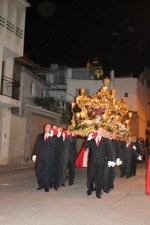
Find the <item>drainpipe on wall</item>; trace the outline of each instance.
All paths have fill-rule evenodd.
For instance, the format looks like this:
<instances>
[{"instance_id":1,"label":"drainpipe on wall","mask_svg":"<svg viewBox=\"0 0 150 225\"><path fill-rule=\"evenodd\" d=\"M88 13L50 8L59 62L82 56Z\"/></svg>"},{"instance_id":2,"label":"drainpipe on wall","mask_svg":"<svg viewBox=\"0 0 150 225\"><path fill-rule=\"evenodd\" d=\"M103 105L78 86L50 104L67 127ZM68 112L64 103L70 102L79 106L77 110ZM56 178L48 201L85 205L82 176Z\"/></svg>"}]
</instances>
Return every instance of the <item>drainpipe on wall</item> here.
<instances>
[{"instance_id":1,"label":"drainpipe on wall","mask_svg":"<svg viewBox=\"0 0 150 225\"><path fill-rule=\"evenodd\" d=\"M22 116L22 97L23 87L24 73L24 66L21 72L21 76L20 87L20 94L19 98L20 102L19 112L19 116Z\"/></svg>"}]
</instances>

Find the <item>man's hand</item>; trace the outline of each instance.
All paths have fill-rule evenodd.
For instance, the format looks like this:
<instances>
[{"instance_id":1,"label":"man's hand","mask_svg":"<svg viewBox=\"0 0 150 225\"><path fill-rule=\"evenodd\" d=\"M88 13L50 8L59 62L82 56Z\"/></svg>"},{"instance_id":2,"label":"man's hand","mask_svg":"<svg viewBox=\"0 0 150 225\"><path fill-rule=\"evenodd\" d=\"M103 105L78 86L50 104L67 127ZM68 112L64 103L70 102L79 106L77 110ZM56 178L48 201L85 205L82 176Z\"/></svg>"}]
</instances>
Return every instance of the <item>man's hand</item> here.
<instances>
[{"instance_id":1,"label":"man's hand","mask_svg":"<svg viewBox=\"0 0 150 225\"><path fill-rule=\"evenodd\" d=\"M33 155L32 158L32 159L35 163L36 159L36 155Z\"/></svg>"},{"instance_id":2,"label":"man's hand","mask_svg":"<svg viewBox=\"0 0 150 225\"><path fill-rule=\"evenodd\" d=\"M122 161L119 159L121 158L117 158L116 163L117 167L118 166L122 164Z\"/></svg>"},{"instance_id":3,"label":"man's hand","mask_svg":"<svg viewBox=\"0 0 150 225\"><path fill-rule=\"evenodd\" d=\"M142 156L139 155L137 159L141 161L142 160Z\"/></svg>"},{"instance_id":4,"label":"man's hand","mask_svg":"<svg viewBox=\"0 0 150 225\"><path fill-rule=\"evenodd\" d=\"M112 162L110 161L108 161L108 167L112 166Z\"/></svg>"},{"instance_id":5,"label":"man's hand","mask_svg":"<svg viewBox=\"0 0 150 225\"><path fill-rule=\"evenodd\" d=\"M119 166L120 158L117 158L116 163L117 166Z\"/></svg>"},{"instance_id":6,"label":"man's hand","mask_svg":"<svg viewBox=\"0 0 150 225\"><path fill-rule=\"evenodd\" d=\"M49 136L52 137L53 137L53 131L52 129L49 133Z\"/></svg>"},{"instance_id":7,"label":"man's hand","mask_svg":"<svg viewBox=\"0 0 150 225\"><path fill-rule=\"evenodd\" d=\"M93 138L93 134L91 133L90 133L87 139L88 141L92 139Z\"/></svg>"},{"instance_id":8,"label":"man's hand","mask_svg":"<svg viewBox=\"0 0 150 225\"><path fill-rule=\"evenodd\" d=\"M118 165L121 165L122 163L122 161L120 160Z\"/></svg>"},{"instance_id":9,"label":"man's hand","mask_svg":"<svg viewBox=\"0 0 150 225\"><path fill-rule=\"evenodd\" d=\"M137 149L135 145L134 144L133 148L135 151Z\"/></svg>"},{"instance_id":10,"label":"man's hand","mask_svg":"<svg viewBox=\"0 0 150 225\"><path fill-rule=\"evenodd\" d=\"M112 168L113 167L117 164L116 163L112 161L111 164Z\"/></svg>"}]
</instances>

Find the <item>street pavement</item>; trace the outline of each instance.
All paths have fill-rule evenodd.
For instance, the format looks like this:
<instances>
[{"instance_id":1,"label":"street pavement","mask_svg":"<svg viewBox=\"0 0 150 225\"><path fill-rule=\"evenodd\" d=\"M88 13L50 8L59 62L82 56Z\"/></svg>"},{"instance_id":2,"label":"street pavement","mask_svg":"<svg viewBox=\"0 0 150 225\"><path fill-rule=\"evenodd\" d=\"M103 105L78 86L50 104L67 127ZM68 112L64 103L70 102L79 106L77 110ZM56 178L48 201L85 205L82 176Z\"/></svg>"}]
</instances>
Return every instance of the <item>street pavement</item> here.
<instances>
[{"instance_id":1,"label":"street pavement","mask_svg":"<svg viewBox=\"0 0 150 225\"><path fill-rule=\"evenodd\" d=\"M10 169L0 170L0 225L150 225L150 196L145 195L145 185L146 163L137 163L137 172L136 176L129 179L124 178L120 178L120 174L117 166L116 169L115 188L109 193L103 193L101 199L96 198L94 191L91 196L87 196L86 192L87 190L87 168L76 168L75 182L73 186L68 186L68 182L66 180L66 186L60 188L57 192L50 188L50 192L44 192L44 190L35 190L38 186L34 168L33 165L25 168Z\"/></svg>"}]
</instances>

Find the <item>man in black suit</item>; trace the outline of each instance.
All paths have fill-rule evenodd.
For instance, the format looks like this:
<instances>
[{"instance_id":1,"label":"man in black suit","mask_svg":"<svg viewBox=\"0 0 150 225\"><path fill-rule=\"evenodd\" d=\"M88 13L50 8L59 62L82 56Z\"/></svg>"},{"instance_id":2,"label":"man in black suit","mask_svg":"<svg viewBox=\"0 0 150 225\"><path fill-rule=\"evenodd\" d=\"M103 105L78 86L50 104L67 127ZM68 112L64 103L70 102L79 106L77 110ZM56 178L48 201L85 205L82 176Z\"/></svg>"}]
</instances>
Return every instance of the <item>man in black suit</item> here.
<instances>
[{"instance_id":1,"label":"man in black suit","mask_svg":"<svg viewBox=\"0 0 150 225\"><path fill-rule=\"evenodd\" d=\"M74 184L75 172L75 165L76 149L76 135L74 133L70 133L72 134L70 138L71 140L70 139L69 152L69 158L68 162L69 176L69 181L68 185L71 186Z\"/></svg>"},{"instance_id":2,"label":"man in black suit","mask_svg":"<svg viewBox=\"0 0 150 225\"><path fill-rule=\"evenodd\" d=\"M132 153L132 157L131 168L131 172L130 176L133 177L131 176L136 176L137 162L137 158L135 154L134 153L133 151ZM141 155L141 152L140 145L137 141L137 137L136 136L132 136L132 143L136 146L136 150L139 155Z\"/></svg>"},{"instance_id":3,"label":"man in black suit","mask_svg":"<svg viewBox=\"0 0 150 225\"><path fill-rule=\"evenodd\" d=\"M62 163L61 178L61 186L63 187L65 186L66 176L69 180L69 184L68 185L72 186L74 184L75 170L75 160L76 144L76 138L74 134L72 132L66 131L65 133L69 134L67 135L64 141L64 146L65 152L64 150L64 155ZM67 174L67 168L69 171L69 177Z\"/></svg>"},{"instance_id":4,"label":"man in black suit","mask_svg":"<svg viewBox=\"0 0 150 225\"><path fill-rule=\"evenodd\" d=\"M51 137L49 131L50 133L51 126L50 124L46 124L44 129L45 131L45 133L40 134L34 150L34 155L33 153L32 160L35 161L37 157L37 161L36 170L39 187L38 186L37 190L41 190L43 187L45 190L45 192L49 192L50 182L50 180L52 176L53 169L55 157L55 144L56 146L55 140Z\"/></svg>"},{"instance_id":5,"label":"man in black suit","mask_svg":"<svg viewBox=\"0 0 150 225\"><path fill-rule=\"evenodd\" d=\"M132 136L128 137L128 139L126 143L123 143L122 141L123 157L123 161L121 165L120 164L121 176L119 177L123 177L125 175L127 179L130 178L131 171L132 159L133 154L135 155L136 159L137 161L137 159L141 160L142 159L140 155L138 154L137 149L135 145L132 141L132 137L130 137Z\"/></svg>"},{"instance_id":6,"label":"man in black suit","mask_svg":"<svg viewBox=\"0 0 150 225\"><path fill-rule=\"evenodd\" d=\"M113 133L110 129L106 130L105 131L105 137L107 140L109 144L109 150L111 155L112 163L112 164L109 168L108 164L105 165L104 174L103 186L103 190L105 193L109 193L110 190L113 189L114 185L115 168L116 163L115 163L117 158L116 155L115 147L112 139Z\"/></svg>"},{"instance_id":7,"label":"man in black suit","mask_svg":"<svg viewBox=\"0 0 150 225\"><path fill-rule=\"evenodd\" d=\"M57 136L54 136L54 137L56 140L57 145L55 147L55 156L54 169L53 178L54 186L54 190L58 190L58 187L60 187L60 175L61 163L62 153L64 150L64 145L63 140L62 131L61 127L58 127L57 132Z\"/></svg>"},{"instance_id":8,"label":"man in black suit","mask_svg":"<svg viewBox=\"0 0 150 225\"><path fill-rule=\"evenodd\" d=\"M89 178L87 195L91 195L92 194L93 186L93 181L95 181L96 187L96 196L97 198L101 198L102 183L103 183L104 169L107 162L110 167L111 165L111 156L107 139L103 137L103 128L99 127L98 127L97 131L97 135L95 139L91 139L93 138L92 134L90 134L85 144L85 148L89 148L91 152L90 152L89 171Z\"/></svg>"}]
</instances>

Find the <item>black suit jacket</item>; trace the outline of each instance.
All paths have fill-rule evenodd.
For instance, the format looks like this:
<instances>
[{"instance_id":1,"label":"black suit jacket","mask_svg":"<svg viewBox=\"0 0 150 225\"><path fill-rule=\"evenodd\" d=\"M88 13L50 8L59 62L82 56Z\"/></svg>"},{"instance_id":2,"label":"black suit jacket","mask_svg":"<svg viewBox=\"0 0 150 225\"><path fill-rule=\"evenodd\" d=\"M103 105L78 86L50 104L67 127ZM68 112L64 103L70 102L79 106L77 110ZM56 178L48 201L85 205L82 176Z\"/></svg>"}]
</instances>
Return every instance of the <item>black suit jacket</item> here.
<instances>
[{"instance_id":1,"label":"black suit jacket","mask_svg":"<svg viewBox=\"0 0 150 225\"><path fill-rule=\"evenodd\" d=\"M47 162L50 162L55 160L55 150L56 144L57 144L55 139L53 137L49 137L46 141L44 141L44 137L45 133L41 133L43 134L40 134L37 142L35 147L33 155L35 155L39 158L37 159L40 160Z\"/></svg>"},{"instance_id":2,"label":"black suit jacket","mask_svg":"<svg viewBox=\"0 0 150 225\"><path fill-rule=\"evenodd\" d=\"M115 140L111 139L113 140L108 139L109 144L110 146L110 150L113 163L114 162L116 162L117 156L117 152L115 144Z\"/></svg>"},{"instance_id":3,"label":"black suit jacket","mask_svg":"<svg viewBox=\"0 0 150 225\"><path fill-rule=\"evenodd\" d=\"M126 160L124 159L131 160L133 155L134 154L137 158L138 156L137 150L133 149L133 147L135 144L134 143L130 143L130 147L128 148L126 147L126 143L122 143L123 155L123 159Z\"/></svg>"},{"instance_id":4,"label":"black suit jacket","mask_svg":"<svg viewBox=\"0 0 150 225\"><path fill-rule=\"evenodd\" d=\"M85 144L85 148L89 148L91 152L90 153L90 167L91 165L96 163L97 164L105 165L107 162L108 161L112 161L111 152L110 152L108 140L106 138L102 137L99 145L97 147L96 142L95 140L92 140L88 141L88 139Z\"/></svg>"}]
</instances>

